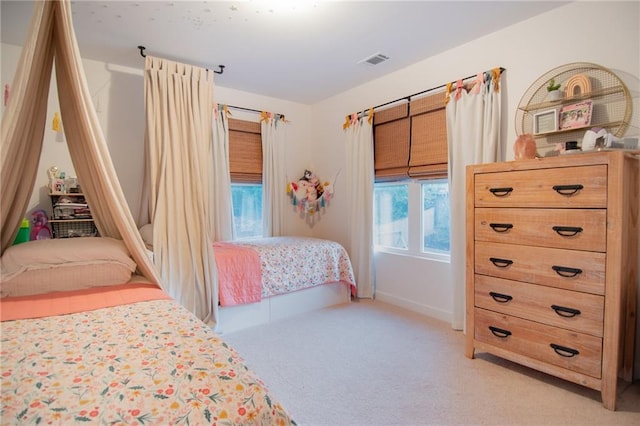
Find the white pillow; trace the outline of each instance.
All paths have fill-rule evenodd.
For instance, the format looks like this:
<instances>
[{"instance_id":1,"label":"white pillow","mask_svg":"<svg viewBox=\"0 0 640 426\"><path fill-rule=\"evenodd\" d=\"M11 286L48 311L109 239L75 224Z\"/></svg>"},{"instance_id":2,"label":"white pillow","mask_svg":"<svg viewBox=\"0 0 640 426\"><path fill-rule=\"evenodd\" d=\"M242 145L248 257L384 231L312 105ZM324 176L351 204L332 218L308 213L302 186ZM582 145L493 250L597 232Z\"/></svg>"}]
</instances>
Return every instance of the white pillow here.
<instances>
[{"instance_id":1,"label":"white pillow","mask_svg":"<svg viewBox=\"0 0 640 426\"><path fill-rule=\"evenodd\" d=\"M84 237L79 238L39 240L31 241L9 247L0 259L1 278L0 283L0 293L2 297L31 295L59 291L77 290L92 287L128 283L137 265L131 258L127 249L122 241L106 237Z\"/></svg>"}]
</instances>

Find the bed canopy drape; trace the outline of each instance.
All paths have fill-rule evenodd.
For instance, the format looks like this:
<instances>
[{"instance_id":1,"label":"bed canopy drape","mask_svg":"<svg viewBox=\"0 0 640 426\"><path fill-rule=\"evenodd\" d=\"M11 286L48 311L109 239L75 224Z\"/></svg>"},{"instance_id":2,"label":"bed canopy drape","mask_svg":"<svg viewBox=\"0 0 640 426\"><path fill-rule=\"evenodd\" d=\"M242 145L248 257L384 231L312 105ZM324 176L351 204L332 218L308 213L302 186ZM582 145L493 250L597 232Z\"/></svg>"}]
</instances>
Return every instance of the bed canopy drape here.
<instances>
[{"instance_id":1,"label":"bed canopy drape","mask_svg":"<svg viewBox=\"0 0 640 426\"><path fill-rule=\"evenodd\" d=\"M1 245L2 252L11 245L20 223L26 212L37 174L37 168L42 149L52 68L55 59L56 74L61 116L65 124L64 130L71 158L77 175L92 210L95 222L101 235L122 240L138 266L138 272L154 283L161 284L159 277L146 253L145 248L119 183L98 118L91 100L72 23L71 6L69 0L56 0L43 2L34 2L34 10L28 37L23 49L13 84L12 94L2 119L1 162L0 175L3 187L0 217Z\"/></svg>"},{"instance_id":2,"label":"bed canopy drape","mask_svg":"<svg viewBox=\"0 0 640 426\"><path fill-rule=\"evenodd\" d=\"M153 239L154 261L165 284L166 291L203 321L209 323L217 322L218 295L217 288L217 272L213 250L213 187L214 175L212 158L214 154L212 131L213 81L213 71L147 55L145 61L145 113L146 121L145 134L147 187L142 190L149 193L149 220L153 225Z\"/></svg>"}]
</instances>

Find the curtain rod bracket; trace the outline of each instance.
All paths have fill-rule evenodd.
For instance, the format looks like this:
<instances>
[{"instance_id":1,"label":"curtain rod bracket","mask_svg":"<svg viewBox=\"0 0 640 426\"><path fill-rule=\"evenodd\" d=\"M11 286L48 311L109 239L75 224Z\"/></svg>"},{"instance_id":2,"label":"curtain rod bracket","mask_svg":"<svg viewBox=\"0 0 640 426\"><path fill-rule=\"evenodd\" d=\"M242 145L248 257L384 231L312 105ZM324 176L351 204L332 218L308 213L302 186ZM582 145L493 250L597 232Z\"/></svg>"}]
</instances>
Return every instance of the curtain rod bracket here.
<instances>
[{"instance_id":1,"label":"curtain rod bracket","mask_svg":"<svg viewBox=\"0 0 640 426\"><path fill-rule=\"evenodd\" d=\"M219 70L213 70L213 72L220 75L223 74L224 70L226 66L224 65L218 65ZM140 55L144 58L146 58L146 53L145 55L144 50L147 48L144 46L140 45L136 47L139 49L140 53Z\"/></svg>"}]
</instances>

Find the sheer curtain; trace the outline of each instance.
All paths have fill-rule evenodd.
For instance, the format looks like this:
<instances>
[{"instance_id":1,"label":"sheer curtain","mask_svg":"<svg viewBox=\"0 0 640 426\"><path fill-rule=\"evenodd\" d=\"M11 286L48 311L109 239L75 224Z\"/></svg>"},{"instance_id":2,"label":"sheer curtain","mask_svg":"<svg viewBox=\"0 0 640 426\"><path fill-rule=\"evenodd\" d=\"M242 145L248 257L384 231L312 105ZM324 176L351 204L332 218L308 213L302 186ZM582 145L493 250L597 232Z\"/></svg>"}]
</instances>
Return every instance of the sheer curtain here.
<instances>
[{"instance_id":1,"label":"sheer curtain","mask_svg":"<svg viewBox=\"0 0 640 426\"><path fill-rule=\"evenodd\" d=\"M480 74L469 91L463 89L463 81L458 81L454 92L448 89L448 102L446 108L446 116L449 158L449 176L451 211L450 241L451 245L451 272L453 287L453 309L452 328L463 329L465 318L466 246L466 212L464 208L466 195L466 165L501 161L500 129L501 123L501 96L499 88L500 70L495 68L491 73Z\"/></svg>"},{"instance_id":2,"label":"sheer curtain","mask_svg":"<svg viewBox=\"0 0 640 426\"><path fill-rule=\"evenodd\" d=\"M212 139L213 71L158 58L146 56L144 82L146 121L145 141L147 154L147 169L150 194L149 212L153 230L154 261L159 270L167 292L205 322L216 322L218 295L216 287L216 269L212 243L213 216L211 199L213 178L211 160L214 151Z\"/></svg>"},{"instance_id":3,"label":"sheer curtain","mask_svg":"<svg viewBox=\"0 0 640 426\"><path fill-rule=\"evenodd\" d=\"M285 153L286 147L286 122L283 115L263 112L261 124L262 149L263 153L263 233L265 237L283 235L284 229L284 207L286 203Z\"/></svg>"},{"instance_id":4,"label":"sheer curtain","mask_svg":"<svg viewBox=\"0 0 640 426\"><path fill-rule=\"evenodd\" d=\"M365 298L373 298L375 294L375 288L373 262L373 199L374 165L373 129L372 125L373 113L370 109L368 117L359 117L357 113L349 116L345 125L346 151L346 195L349 202L348 211L350 256L358 288L358 297Z\"/></svg>"},{"instance_id":5,"label":"sheer curtain","mask_svg":"<svg viewBox=\"0 0 640 426\"><path fill-rule=\"evenodd\" d=\"M38 161L41 154L53 60L54 56L61 115L68 148L77 175L92 211L95 222L101 235L122 240L138 266L138 271L153 283L160 284L160 278L146 254L145 248L119 183L99 121L91 100L73 27L70 1L49 1L45 2L34 2L34 10L27 41L23 49L13 85L12 94L2 119L1 152L1 175L3 189L0 218L1 224L2 253L12 242L19 224L26 211L37 174Z\"/></svg>"},{"instance_id":6,"label":"sheer curtain","mask_svg":"<svg viewBox=\"0 0 640 426\"><path fill-rule=\"evenodd\" d=\"M229 140L228 111L226 105L215 105L213 113L213 122L212 126L213 136L212 169L213 167L212 200L213 229L212 231L213 241L226 241L234 239L233 230L233 217L231 191L231 184L229 168Z\"/></svg>"}]
</instances>

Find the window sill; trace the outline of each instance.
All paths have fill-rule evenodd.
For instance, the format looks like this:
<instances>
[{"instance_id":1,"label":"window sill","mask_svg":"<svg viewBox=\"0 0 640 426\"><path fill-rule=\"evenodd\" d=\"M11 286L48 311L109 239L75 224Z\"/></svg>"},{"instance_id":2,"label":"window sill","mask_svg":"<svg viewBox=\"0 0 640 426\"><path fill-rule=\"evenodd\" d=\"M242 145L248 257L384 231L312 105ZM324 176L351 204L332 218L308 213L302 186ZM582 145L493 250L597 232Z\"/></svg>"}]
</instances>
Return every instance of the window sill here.
<instances>
[{"instance_id":1,"label":"window sill","mask_svg":"<svg viewBox=\"0 0 640 426\"><path fill-rule=\"evenodd\" d=\"M388 255L401 256L424 260L442 262L446 263L450 263L450 253L444 253L424 252L418 253L407 250L396 249L385 247L374 247L374 254L381 254Z\"/></svg>"}]
</instances>

